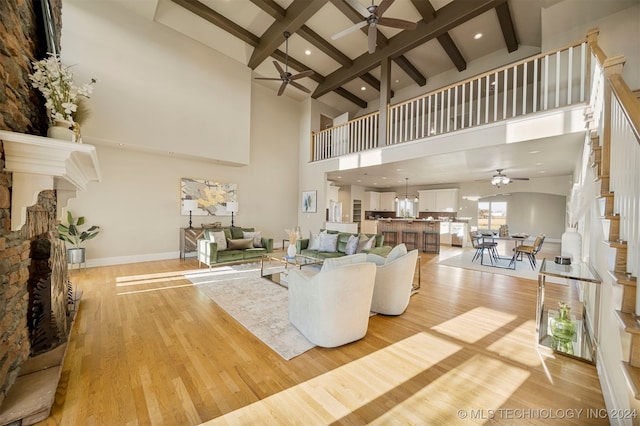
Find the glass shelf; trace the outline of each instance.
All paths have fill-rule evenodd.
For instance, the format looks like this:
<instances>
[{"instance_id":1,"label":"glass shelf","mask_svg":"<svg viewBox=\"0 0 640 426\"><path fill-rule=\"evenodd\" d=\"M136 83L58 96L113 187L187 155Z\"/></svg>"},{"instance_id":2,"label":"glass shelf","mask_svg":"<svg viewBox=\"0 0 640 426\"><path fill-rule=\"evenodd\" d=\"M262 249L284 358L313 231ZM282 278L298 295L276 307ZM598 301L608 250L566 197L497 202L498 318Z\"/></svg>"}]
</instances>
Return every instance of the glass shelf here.
<instances>
[{"instance_id":1,"label":"glass shelf","mask_svg":"<svg viewBox=\"0 0 640 426\"><path fill-rule=\"evenodd\" d=\"M599 315L600 277L588 264L582 263L567 265L559 265L544 258L538 274L538 294L536 318L537 330L537 341L539 345L551 348L554 352L588 362L595 363ZM560 302L570 306L570 318L576 329L571 341L554 338L551 331L551 320L557 316ZM547 277L561 278L566 280L566 284L562 283L547 281Z\"/></svg>"}]
</instances>

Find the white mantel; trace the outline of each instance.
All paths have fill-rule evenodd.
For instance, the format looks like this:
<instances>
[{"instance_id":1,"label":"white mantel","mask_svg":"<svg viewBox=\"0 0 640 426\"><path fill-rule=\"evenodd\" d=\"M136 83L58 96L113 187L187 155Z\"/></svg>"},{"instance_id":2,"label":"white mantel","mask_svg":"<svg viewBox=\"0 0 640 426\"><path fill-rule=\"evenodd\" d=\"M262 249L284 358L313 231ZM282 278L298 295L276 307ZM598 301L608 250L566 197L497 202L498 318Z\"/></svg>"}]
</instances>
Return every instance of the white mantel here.
<instances>
[{"instance_id":1,"label":"white mantel","mask_svg":"<svg viewBox=\"0 0 640 426\"><path fill-rule=\"evenodd\" d=\"M99 182L101 178L95 146L71 142L50 138L0 130L0 139L3 143L5 159L5 171L12 173L11 230L18 231L26 222L26 208L35 204L39 193L44 190L57 190L57 216L61 220L62 211L66 206L69 199L75 197L78 190L85 190L88 183L92 181Z\"/></svg>"}]
</instances>

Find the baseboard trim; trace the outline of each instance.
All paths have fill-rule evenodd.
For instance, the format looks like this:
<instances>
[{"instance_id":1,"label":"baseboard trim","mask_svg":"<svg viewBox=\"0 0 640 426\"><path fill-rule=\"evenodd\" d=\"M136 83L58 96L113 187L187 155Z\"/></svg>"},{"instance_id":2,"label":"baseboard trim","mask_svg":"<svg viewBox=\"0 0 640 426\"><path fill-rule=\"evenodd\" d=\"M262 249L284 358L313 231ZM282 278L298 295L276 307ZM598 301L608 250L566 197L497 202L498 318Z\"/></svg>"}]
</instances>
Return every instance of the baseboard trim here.
<instances>
[{"instance_id":1,"label":"baseboard trim","mask_svg":"<svg viewBox=\"0 0 640 426\"><path fill-rule=\"evenodd\" d=\"M92 259L88 259L86 263L86 267L94 267L109 266L123 264L146 262L180 258L180 251L173 251L175 252L156 253L139 255L123 256L112 257ZM191 253L186 257L194 257L196 253ZM74 265L75 268L78 265Z\"/></svg>"}]
</instances>

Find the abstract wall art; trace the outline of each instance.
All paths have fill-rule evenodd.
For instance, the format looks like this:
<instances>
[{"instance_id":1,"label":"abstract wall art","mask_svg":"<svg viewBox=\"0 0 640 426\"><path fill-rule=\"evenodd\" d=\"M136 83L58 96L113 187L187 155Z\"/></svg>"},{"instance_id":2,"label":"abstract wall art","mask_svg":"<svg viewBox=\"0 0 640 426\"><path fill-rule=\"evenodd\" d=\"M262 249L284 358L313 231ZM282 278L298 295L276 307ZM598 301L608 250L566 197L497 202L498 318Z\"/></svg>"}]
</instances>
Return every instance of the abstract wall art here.
<instances>
[{"instance_id":1,"label":"abstract wall art","mask_svg":"<svg viewBox=\"0 0 640 426\"><path fill-rule=\"evenodd\" d=\"M317 191L302 191L302 212L309 213L313 213L317 212Z\"/></svg>"},{"instance_id":2,"label":"abstract wall art","mask_svg":"<svg viewBox=\"0 0 640 426\"><path fill-rule=\"evenodd\" d=\"M192 212L193 215L208 216L214 215L219 216L231 216L231 212L227 212L226 205L228 201L237 201L237 185L233 183L222 183L211 180L206 180L186 178L181 178L181 215L189 215L189 211L185 211L182 206L184 205L184 200L198 200L198 209Z\"/></svg>"}]
</instances>

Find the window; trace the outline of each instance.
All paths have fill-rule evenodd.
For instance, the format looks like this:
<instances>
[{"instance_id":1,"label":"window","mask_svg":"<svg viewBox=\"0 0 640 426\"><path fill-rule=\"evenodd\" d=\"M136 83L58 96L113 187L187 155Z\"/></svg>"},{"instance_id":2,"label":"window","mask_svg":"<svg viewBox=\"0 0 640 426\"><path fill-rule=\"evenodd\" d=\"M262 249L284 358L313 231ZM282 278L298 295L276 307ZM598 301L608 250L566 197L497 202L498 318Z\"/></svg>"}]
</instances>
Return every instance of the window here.
<instances>
[{"instance_id":1,"label":"window","mask_svg":"<svg viewBox=\"0 0 640 426\"><path fill-rule=\"evenodd\" d=\"M405 199L400 199L397 201L396 212L396 217L415 217L415 204L413 200Z\"/></svg>"},{"instance_id":2,"label":"window","mask_svg":"<svg viewBox=\"0 0 640 426\"><path fill-rule=\"evenodd\" d=\"M498 231L501 225L505 225L507 222L507 202L478 202L478 229L482 229Z\"/></svg>"}]
</instances>

